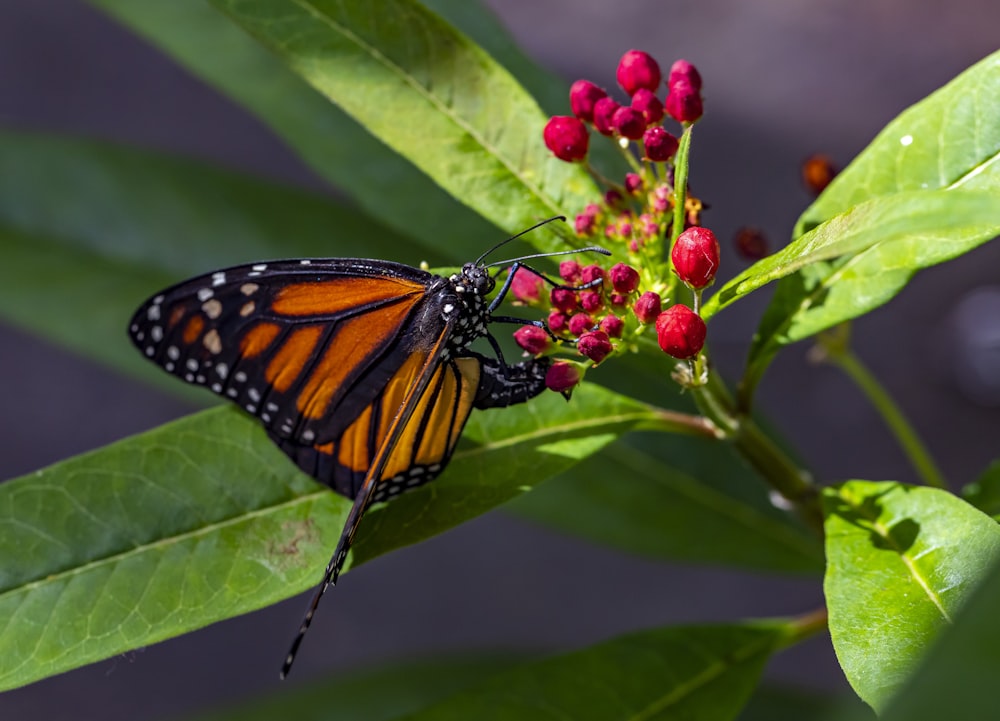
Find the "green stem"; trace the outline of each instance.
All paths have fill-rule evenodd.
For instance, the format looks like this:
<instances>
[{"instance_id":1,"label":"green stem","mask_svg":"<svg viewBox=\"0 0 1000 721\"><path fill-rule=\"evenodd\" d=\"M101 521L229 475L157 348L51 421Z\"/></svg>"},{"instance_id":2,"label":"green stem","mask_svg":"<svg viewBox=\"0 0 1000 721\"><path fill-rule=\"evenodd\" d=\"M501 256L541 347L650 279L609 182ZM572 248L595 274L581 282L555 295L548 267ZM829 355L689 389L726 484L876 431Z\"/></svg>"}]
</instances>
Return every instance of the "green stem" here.
<instances>
[{"instance_id":1,"label":"green stem","mask_svg":"<svg viewBox=\"0 0 1000 721\"><path fill-rule=\"evenodd\" d=\"M786 648L806 640L826 630L828 626L828 610L824 607L803 614L790 620L787 627L788 634L781 645Z\"/></svg>"},{"instance_id":2,"label":"green stem","mask_svg":"<svg viewBox=\"0 0 1000 721\"><path fill-rule=\"evenodd\" d=\"M927 485L948 490L948 483L921 441L918 435L901 410L867 367L848 348L834 349L827 347L826 360L840 368L855 382L871 403L881 415L919 475Z\"/></svg>"},{"instance_id":3,"label":"green stem","mask_svg":"<svg viewBox=\"0 0 1000 721\"><path fill-rule=\"evenodd\" d=\"M672 250L674 243L679 235L683 232L686 219L686 201L689 155L693 126L689 125L684 130L680 139L674 162L674 198L675 204L674 209L670 248L667 250Z\"/></svg>"}]
</instances>

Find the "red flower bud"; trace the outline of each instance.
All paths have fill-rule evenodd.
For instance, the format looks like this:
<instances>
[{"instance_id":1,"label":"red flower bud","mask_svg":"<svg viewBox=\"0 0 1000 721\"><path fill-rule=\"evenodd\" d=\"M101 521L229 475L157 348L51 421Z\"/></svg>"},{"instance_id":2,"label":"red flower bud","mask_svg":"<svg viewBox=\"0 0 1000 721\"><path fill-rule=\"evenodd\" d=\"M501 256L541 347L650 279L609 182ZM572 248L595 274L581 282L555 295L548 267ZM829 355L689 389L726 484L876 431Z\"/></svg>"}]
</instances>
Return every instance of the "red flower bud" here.
<instances>
[{"instance_id":1,"label":"red flower bud","mask_svg":"<svg viewBox=\"0 0 1000 721\"><path fill-rule=\"evenodd\" d=\"M703 105L699 90L690 83L681 81L670 86L665 105L666 112L678 122L691 123L699 119L703 113Z\"/></svg>"},{"instance_id":2,"label":"red flower bud","mask_svg":"<svg viewBox=\"0 0 1000 721\"><path fill-rule=\"evenodd\" d=\"M622 309L626 307L628 302L628 296L629 295L615 292L610 293L608 298L610 303L613 307Z\"/></svg>"},{"instance_id":3,"label":"red flower bud","mask_svg":"<svg viewBox=\"0 0 1000 721\"><path fill-rule=\"evenodd\" d=\"M653 126L645 131L643 138L643 142L646 158L655 162L663 162L668 160L676 153L678 146L678 139L660 126Z\"/></svg>"},{"instance_id":4,"label":"red flower bud","mask_svg":"<svg viewBox=\"0 0 1000 721\"><path fill-rule=\"evenodd\" d=\"M656 327L658 343L663 351L676 358L681 359L691 358L699 353L703 347L707 331L705 323L699 316L686 306L682 304L677 304L662 312L656 320Z\"/></svg>"},{"instance_id":5,"label":"red flower bud","mask_svg":"<svg viewBox=\"0 0 1000 721\"><path fill-rule=\"evenodd\" d=\"M581 279L583 284L586 285L591 283L598 279L602 279L606 276L603 268L595 264L591 264L582 268L581 273Z\"/></svg>"},{"instance_id":6,"label":"red flower bud","mask_svg":"<svg viewBox=\"0 0 1000 721\"><path fill-rule=\"evenodd\" d=\"M633 173L628 173L625 177L624 185L626 192L633 195L639 192L643 186L643 181L640 175Z\"/></svg>"},{"instance_id":7,"label":"red flower bud","mask_svg":"<svg viewBox=\"0 0 1000 721\"><path fill-rule=\"evenodd\" d=\"M683 82L690 84L695 90L700 91L702 88L702 79L695 66L685 60L681 59L674 62L669 73L667 82L668 88Z\"/></svg>"},{"instance_id":8,"label":"red flower bud","mask_svg":"<svg viewBox=\"0 0 1000 721\"><path fill-rule=\"evenodd\" d=\"M577 235L586 236L593 233L596 222L595 216L587 213L583 213L576 216L574 224L574 228Z\"/></svg>"},{"instance_id":9,"label":"red flower bud","mask_svg":"<svg viewBox=\"0 0 1000 721\"><path fill-rule=\"evenodd\" d=\"M588 313L594 313L602 307L603 303L603 298L601 293L593 290L588 290L580 292L580 304L582 309Z\"/></svg>"},{"instance_id":10,"label":"red flower bud","mask_svg":"<svg viewBox=\"0 0 1000 721\"><path fill-rule=\"evenodd\" d=\"M599 326L609 337L616 338L621 338L624 328L624 323L621 318L615 315L608 315L601 320Z\"/></svg>"},{"instance_id":11,"label":"red flower bud","mask_svg":"<svg viewBox=\"0 0 1000 721\"><path fill-rule=\"evenodd\" d=\"M559 274L562 279L568 283L573 284L579 283L581 276L581 267L577 261L573 260L567 260L560 263L559 270Z\"/></svg>"},{"instance_id":12,"label":"red flower bud","mask_svg":"<svg viewBox=\"0 0 1000 721\"><path fill-rule=\"evenodd\" d=\"M577 117L563 116L551 117L543 130L543 136L546 147L555 154L557 158L569 162L581 160L588 154L589 136L586 126Z\"/></svg>"},{"instance_id":13,"label":"red flower bud","mask_svg":"<svg viewBox=\"0 0 1000 721\"><path fill-rule=\"evenodd\" d=\"M550 300L552 307L565 313L570 313L578 308L578 301L576 292L567 288L553 288L550 292Z\"/></svg>"},{"instance_id":14,"label":"red flower bud","mask_svg":"<svg viewBox=\"0 0 1000 721\"><path fill-rule=\"evenodd\" d=\"M644 115L647 125L652 124L659 123L664 116L664 110L662 102L658 99L653 91L645 88L641 88L633 95L631 107Z\"/></svg>"},{"instance_id":15,"label":"red flower bud","mask_svg":"<svg viewBox=\"0 0 1000 721\"><path fill-rule=\"evenodd\" d=\"M662 308L661 297L656 292L648 291L640 295L632 308L637 318L641 323L646 324L654 322L660 314Z\"/></svg>"},{"instance_id":16,"label":"red flower bud","mask_svg":"<svg viewBox=\"0 0 1000 721\"><path fill-rule=\"evenodd\" d=\"M751 261L755 261L767 256L769 254L767 238L761 230L753 227L745 226L738 229L734 239L734 244L739 254L745 259Z\"/></svg>"},{"instance_id":17,"label":"red flower bud","mask_svg":"<svg viewBox=\"0 0 1000 721\"><path fill-rule=\"evenodd\" d=\"M625 263L618 263L610 269L610 278L615 291L625 294L631 293L637 289L639 282L639 275L637 271Z\"/></svg>"},{"instance_id":18,"label":"red flower bud","mask_svg":"<svg viewBox=\"0 0 1000 721\"><path fill-rule=\"evenodd\" d=\"M571 86L569 96L571 110L576 117L589 122L593 122L594 116L594 106L601 99L607 97L607 92L588 80L578 80Z\"/></svg>"},{"instance_id":19,"label":"red flower bud","mask_svg":"<svg viewBox=\"0 0 1000 721\"><path fill-rule=\"evenodd\" d=\"M805 160L802 165L802 179L808 191L814 195L819 195L829 184L837 174L837 170L831 158L822 154L814 154Z\"/></svg>"},{"instance_id":20,"label":"red flower bud","mask_svg":"<svg viewBox=\"0 0 1000 721\"><path fill-rule=\"evenodd\" d=\"M575 364L565 361L560 361L552 364L546 373L545 384L548 389L561 393L568 396L569 391L579 383L581 379L579 368Z\"/></svg>"},{"instance_id":21,"label":"red flower bud","mask_svg":"<svg viewBox=\"0 0 1000 721\"><path fill-rule=\"evenodd\" d=\"M549 346L551 340L545 330L539 327L531 325L525 325L513 333L515 341L519 347L533 355L537 355L545 351Z\"/></svg>"},{"instance_id":22,"label":"red flower bud","mask_svg":"<svg viewBox=\"0 0 1000 721\"><path fill-rule=\"evenodd\" d=\"M621 194L616 189L609 189L604 196L605 204L610 208L614 209L620 207L623 199Z\"/></svg>"},{"instance_id":23,"label":"red flower bud","mask_svg":"<svg viewBox=\"0 0 1000 721\"><path fill-rule=\"evenodd\" d=\"M654 58L647 53L637 50L630 50L624 54L619 63L616 76L619 84L631 97L638 89L645 88L655 92L661 81L662 75L658 64Z\"/></svg>"},{"instance_id":24,"label":"red flower bud","mask_svg":"<svg viewBox=\"0 0 1000 721\"><path fill-rule=\"evenodd\" d=\"M511 292L516 300L529 305L536 303L541 299L541 293L543 289L544 281L538 276L523 268L518 268L511 284Z\"/></svg>"},{"instance_id":25,"label":"red flower bud","mask_svg":"<svg viewBox=\"0 0 1000 721\"><path fill-rule=\"evenodd\" d=\"M548 326L553 333L559 333L565 331L568 325L568 317L560 311L552 311L548 317Z\"/></svg>"},{"instance_id":26,"label":"red flower bud","mask_svg":"<svg viewBox=\"0 0 1000 721\"><path fill-rule=\"evenodd\" d=\"M621 106L610 97L606 97L597 101L594 107L593 114L593 119L594 125L598 132L609 137L613 134L613 130L612 119L616 112Z\"/></svg>"},{"instance_id":27,"label":"red flower bud","mask_svg":"<svg viewBox=\"0 0 1000 721\"><path fill-rule=\"evenodd\" d=\"M693 288L698 289L705 287L714 279L720 260L720 246L714 233L707 228L696 226L683 231L677 239L671 252L671 259L679 278Z\"/></svg>"},{"instance_id":28,"label":"red flower bud","mask_svg":"<svg viewBox=\"0 0 1000 721\"><path fill-rule=\"evenodd\" d=\"M630 139L636 140L642 137L646 127L646 122L645 118L641 112L631 107L623 106L617 110L612 118L612 124L616 132L623 137Z\"/></svg>"},{"instance_id":29,"label":"red flower bud","mask_svg":"<svg viewBox=\"0 0 1000 721\"><path fill-rule=\"evenodd\" d=\"M577 350L583 355L598 364L613 351L613 347L610 341L608 334L600 330L584 333L579 339L577 345Z\"/></svg>"},{"instance_id":30,"label":"red flower bud","mask_svg":"<svg viewBox=\"0 0 1000 721\"><path fill-rule=\"evenodd\" d=\"M594 327L594 322L586 313L577 313L570 318L569 323L569 331L571 335L578 336L590 330Z\"/></svg>"}]
</instances>

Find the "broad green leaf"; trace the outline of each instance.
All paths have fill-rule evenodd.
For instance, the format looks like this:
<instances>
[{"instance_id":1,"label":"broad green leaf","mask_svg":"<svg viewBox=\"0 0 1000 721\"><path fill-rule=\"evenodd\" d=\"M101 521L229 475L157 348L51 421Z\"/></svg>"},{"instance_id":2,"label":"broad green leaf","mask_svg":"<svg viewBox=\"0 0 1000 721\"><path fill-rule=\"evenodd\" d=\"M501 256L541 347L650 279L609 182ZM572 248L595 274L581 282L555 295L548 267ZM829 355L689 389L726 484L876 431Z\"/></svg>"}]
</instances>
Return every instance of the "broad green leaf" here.
<instances>
[{"instance_id":1,"label":"broad green leaf","mask_svg":"<svg viewBox=\"0 0 1000 721\"><path fill-rule=\"evenodd\" d=\"M986 579L975 591L961 610L953 627L944 630L929 655L897 695L881 717L887 721L939 721L950 718L967 719L990 719L996 716L997 680L1000 676L1000 616L997 611L1000 606L1000 569L995 564Z\"/></svg>"},{"instance_id":2,"label":"broad green leaf","mask_svg":"<svg viewBox=\"0 0 1000 721\"><path fill-rule=\"evenodd\" d=\"M829 612L829 626L836 653L849 681L860 697L881 713L891 696L900 689L943 626L952 624L957 612L993 563L1000 557L1000 528L992 519L944 490L885 482L850 481L825 492L824 505L828 565L824 585Z\"/></svg>"},{"instance_id":3,"label":"broad green leaf","mask_svg":"<svg viewBox=\"0 0 1000 721\"><path fill-rule=\"evenodd\" d=\"M293 256L408 255L411 263L442 258L426 249L402 250L405 240L374 221L321 196L219 170L205 164L109 144L15 132L0 132L0 297L0 317L101 361L151 377L156 370L140 359L126 339L125 326L134 308L150 294L186 276L249 261Z\"/></svg>"},{"instance_id":4,"label":"broad green leaf","mask_svg":"<svg viewBox=\"0 0 1000 721\"><path fill-rule=\"evenodd\" d=\"M710 473L693 477L679 469L676 462L668 462L630 444L617 444L588 459L585 464L556 477L516 500L511 507L515 512L559 529L638 554L666 560L727 565L757 570L814 574L822 572L824 562L822 546L817 537L770 504L765 489L746 466L735 461L730 448L719 441L656 434L656 446L668 445L674 451L663 456L716 458L721 475ZM737 497L735 486L754 486L757 492L753 501Z\"/></svg>"},{"instance_id":5,"label":"broad green leaf","mask_svg":"<svg viewBox=\"0 0 1000 721\"><path fill-rule=\"evenodd\" d=\"M0 485L0 663L0 689L11 688L255 609L301 592L315 583L333 548L351 503L302 476L252 419L229 407L201 413L24 477ZM596 387L580 389L571 406L555 394L547 394L522 407L474 414L467 437L446 473L432 484L371 511L361 527L355 563L423 539L486 511L593 452L630 428L658 423L654 411ZM399 513L415 505L417 514Z\"/></svg>"},{"instance_id":6,"label":"broad green leaf","mask_svg":"<svg viewBox=\"0 0 1000 721\"><path fill-rule=\"evenodd\" d=\"M554 719L629 719L633 721L680 719L687 721L724 721L735 718L751 693L766 661L784 638L783 626L775 624L748 624L742 625L662 628L623 636L589 648L527 664L495 676L425 710L403 717L409 721L435 721L439 719L475 719L482 721L509 719L550 721Z\"/></svg>"},{"instance_id":7,"label":"broad green leaf","mask_svg":"<svg viewBox=\"0 0 1000 721\"><path fill-rule=\"evenodd\" d=\"M725 285L706 305L704 312L706 319L744 295L772 281L783 278L752 342L743 383L747 393L756 385L773 357L781 348L881 306L901 291L917 271L957 257L994 238L1000 230L1000 191L953 191L904 192L864 203L828 221L775 254L760 261Z\"/></svg>"},{"instance_id":8,"label":"broad green leaf","mask_svg":"<svg viewBox=\"0 0 1000 721\"><path fill-rule=\"evenodd\" d=\"M444 531L530 490L534 485L563 471L592 455L630 430L656 427L658 423L656 412L643 404L594 385L585 384L577 388L570 403L554 393L546 393L514 412L474 413L463 434L462 443L453 456L445 476L369 512L365 520L366 531L355 547L355 559L366 560L394 548Z\"/></svg>"},{"instance_id":9,"label":"broad green leaf","mask_svg":"<svg viewBox=\"0 0 1000 721\"><path fill-rule=\"evenodd\" d=\"M346 678L325 679L291 687L217 712L201 715L185 721L273 721L281 718L296 721L328 721L333 718L354 721L389 721L405 714L414 712L454 694L474 683L515 666L512 658L470 657L466 658L428 659L353 673Z\"/></svg>"},{"instance_id":10,"label":"broad green leaf","mask_svg":"<svg viewBox=\"0 0 1000 721\"><path fill-rule=\"evenodd\" d=\"M597 194L593 183L581 166L557 161L545 147L540 137L546 118L534 100L509 73L470 40L414 0L374 0L364 3L341 3L334 0L252 0L213 0L214 4L282 58L293 70L392 149L412 162L448 192L504 230L514 232L550 215L573 212ZM553 248L564 246L540 235L536 244Z\"/></svg>"},{"instance_id":11,"label":"broad green leaf","mask_svg":"<svg viewBox=\"0 0 1000 721\"><path fill-rule=\"evenodd\" d=\"M793 236L797 238L821 223L861 203L880 196L914 190L976 189L993 190L1000 188L1000 124L995 122L996 109L1000 104L1000 51L987 57L923 100L909 108L888 124L803 214L797 223Z\"/></svg>"},{"instance_id":12,"label":"broad green leaf","mask_svg":"<svg viewBox=\"0 0 1000 721\"><path fill-rule=\"evenodd\" d=\"M964 487L961 494L965 500L985 513L994 517L1000 516L1000 460L996 460L973 482Z\"/></svg>"}]
</instances>

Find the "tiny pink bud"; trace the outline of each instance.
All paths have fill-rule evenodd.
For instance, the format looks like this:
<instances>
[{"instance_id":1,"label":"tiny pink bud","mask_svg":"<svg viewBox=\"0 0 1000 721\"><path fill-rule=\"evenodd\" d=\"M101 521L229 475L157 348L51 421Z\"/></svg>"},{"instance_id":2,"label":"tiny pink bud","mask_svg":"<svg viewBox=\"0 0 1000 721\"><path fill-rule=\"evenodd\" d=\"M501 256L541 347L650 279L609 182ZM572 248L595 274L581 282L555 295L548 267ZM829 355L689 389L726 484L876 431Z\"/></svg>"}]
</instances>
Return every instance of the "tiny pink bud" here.
<instances>
[{"instance_id":1,"label":"tiny pink bud","mask_svg":"<svg viewBox=\"0 0 1000 721\"><path fill-rule=\"evenodd\" d=\"M650 160L656 162L664 162L668 160L676 153L678 146L678 139L667 131L661 126L653 126L645 131L643 138L643 143L645 150L645 157Z\"/></svg>"},{"instance_id":2,"label":"tiny pink bud","mask_svg":"<svg viewBox=\"0 0 1000 721\"><path fill-rule=\"evenodd\" d=\"M696 289L704 288L713 280L719 266L720 256L720 247L717 239L712 231L704 227L694 226L684 231L678 237L671 252L671 260L678 275L683 282Z\"/></svg>"},{"instance_id":3,"label":"tiny pink bud","mask_svg":"<svg viewBox=\"0 0 1000 721\"><path fill-rule=\"evenodd\" d=\"M606 205L610 208L618 208L622 203L623 199L621 194L616 189L609 189L605 194L604 198Z\"/></svg>"},{"instance_id":4,"label":"tiny pink bud","mask_svg":"<svg viewBox=\"0 0 1000 721\"><path fill-rule=\"evenodd\" d=\"M699 90L689 83L682 81L670 86L665 105L666 112L678 122L691 123L699 119L703 113L703 104Z\"/></svg>"},{"instance_id":5,"label":"tiny pink bud","mask_svg":"<svg viewBox=\"0 0 1000 721\"><path fill-rule=\"evenodd\" d=\"M567 288L553 288L550 293L550 300L552 307L565 313L570 313L578 308L578 299L575 291Z\"/></svg>"},{"instance_id":6,"label":"tiny pink bud","mask_svg":"<svg viewBox=\"0 0 1000 721\"><path fill-rule=\"evenodd\" d=\"M568 283L575 284L579 283L581 276L581 267L577 261L573 260L567 260L560 263L559 270L559 274L562 279Z\"/></svg>"},{"instance_id":7,"label":"tiny pink bud","mask_svg":"<svg viewBox=\"0 0 1000 721\"><path fill-rule=\"evenodd\" d=\"M632 267L624 263L618 263L610 269L609 276L613 286L616 292L626 294L633 292L637 289L639 282L639 273Z\"/></svg>"},{"instance_id":8,"label":"tiny pink bud","mask_svg":"<svg viewBox=\"0 0 1000 721\"><path fill-rule=\"evenodd\" d=\"M621 338L624 328L624 323L622 319L615 315L608 315L602 319L599 325L601 330L603 330L610 338Z\"/></svg>"},{"instance_id":9,"label":"tiny pink bud","mask_svg":"<svg viewBox=\"0 0 1000 721\"><path fill-rule=\"evenodd\" d=\"M702 79L695 66L685 60L681 59L674 62L669 72L667 83L669 88L681 82L685 82L691 85L695 90L700 91L702 88Z\"/></svg>"},{"instance_id":10,"label":"tiny pink bud","mask_svg":"<svg viewBox=\"0 0 1000 721\"><path fill-rule=\"evenodd\" d=\"M652 205L653 209L660 213L665 213L671 206L671 191L668 187L660 185L654 189Z\"/></svg>"},{"instance_id":11,"label":"tiny pink bud","mask_svg":"<svg viewBox=\"0 0 1000 721\"><path fill-rule=\"evenodd\" d=\"M552 311L548 317L548 326L553 333L560 333L567 329L568 323L568 317L563 313L559 311Z\"/></svg>"},{"instance_id":12,"label":"tiny pink bud","mask_svg":"<svg viewBox=\"0 0 1000 721\"><path fill-rule=\"evenodd\" d=\"M544 282L540 277L533 273L522 268L518 268L512 281L511 286L511 292L516 300L529 305L536 303L541 299L541 293L543 289Z\"/></svg>"},{"instance_id":13,"label":"tiny pink bud","mask_svg":"<svg viewBox=\"0 0 1000 721\"><path fill-rule=\"evenodd\" d=\"M525 325L520 328L513 334L515 341L519 347L533 355L537 355L545 351L549 346L551 340L546 332L542 328L531 325Z\"/></svg>"},{"instance_id":14,"label":"tiny pink bud","mask_svg":"<svg viewBox=\"0 0 1000 721\"><path fill-rule=\"evenodd\" d=\"M690 358L698 354L704 345L707 331L704 321L688 307L682 304L677 304L661 313L656 320L656 329L658 342L662 350L673 357L680 359Z\"/></svg>"},{"instance_id":15,"label":"tiny pink bud","mask_svg":"<svg viewBox=\"0 0 1000 721\"><path fill-rule=\"evenodd\" d=\"M568 116L555 116L550 119L543 130L543 136L546 147L558 158L564 161L571 162L581 160L586 157L589 143L589 135L586 127L579 118Z\"/></svg>"},{"instance_id":16,"label":"tiny pink bud","mask_svg":"<svg viewBox=\"0 0 1000 721\"><path fill-rule=\"evenodd\" d=\"M625 138L636 140L642 137L646 127L646 122L645 118L641 112L631 107L625 106L621 106L615 113L612 119L612 124L615 131L621 136Z\"/></svg>"},{"instance_id":17,"label":"tiny pink bud","mask_svg":"<svg viewBox=\"0 0 1000 721\"><path fill-rule=\"evenodd\" d=\"M593 313L599 310L603 304L603 298L601 293L593 290L589 290L580 292L580 304L582 309L588 313Z\"/></svg>"},{"instance_id":18,"label":"tiny pink bud","mask_svg":"<svg viewBox=\"0 0 1000 721\"><path fill-rule=\"evenodd\" d=\"M647 53L633 49L625 53L618 64L616 77L619 84L631 97L639 88L645 88L654 92L659 85L662 77L660 68L655 59Z\"/></svg>"},{"instance_id":19,"label":"tiny pink bud","mask_svg":"<svg viewBox=\"0 0 1000 721\"><path fill-rule=\"evenodd\" d=\"M641 176L635 173L628 173L625 177L624 185L626 192L633 195L638 193L643 187L643 181Z\"/></svg>"},{"instance_id":20,"label":"tiny pink bud","mask_svg":"<svg viewBox=\"0 0 1000 721\"><path fill-rule=\"evenodd\" d=\"M586 236L593 233L596 223L596 219L594 215L583 213L576 216L574 224L574 228L577 235L582 236Z\"/></svg>"},{"instance_id":21,"label":"tiny pink bud","mask_svg":"<svg viewBox=\"0 0 1000 721\"><path fill-rule=\"evenodd\" d=\"M591 264L583 267L581 270L581 280L584 285L588 285L598 279L603 279L605 276L605 272L603 268L595 264Z\"/></svg>"},{"instance_id":22,"label":"tiny pink bud","mask_svg":"<svg viewBox=\"0 0 1000 721\"><path fill-rule=\"evenodd\" d=\"M546 373L545 384L548 389L567 395L581 380L579 369L575 364L565 361L560 361L552 364Z\"/></svg>"},{"instance_id":23,"label":"tiny pink bud","mask_svg":"<svg viewBox=\"0 0 1000 721\"><path fill-rule=\"evenodd\" d=\"M662 309L661 298L658 293L651 291L647 291L640 295L632 308L637 318L641 323L646 324L654 322L660 314Z\"/></svg>"},{"instance_id":24,"label":"tiny pink bud","mask_svg":"<svg viewBox=\"0 0 1000 721\"><path fill-rule=\"evenodd\" d=\"M577 350L583 355L597 364L607 357L613 350L608 334L600 330L583 333L579 339L577 345Z\"/></svg>"},{"instance_id":25,"label":"tiny pink bud","mask_svg":"<svg viewBox=\"0 0 1000 721\"><path fill-rule=\"evenodd\" d=\"M607 93L601 88L588 80L578 80L571 86L569 96L571 110L576 117L589 122L593 122L594 116L594 106L601 99L607 97Z\"/></svg>"},{"instance_id":26,"label":"tiny pink bud","mask_svg":"<svg viewBox=\"0 0 1000 721\"><path fill-rule=\"evenodd\" d=\"M755 261L765 257L769 254L767 238L759 228L745 226L738 229L734 239L734 243L739 254L745 259L751 261Z\"/></svg>"},{"instance_id":27,"label":"tiny pink bud","mask_svg":"<svg viewBox=\"0 0 1000 721\"><path fill-rule=\"evenodd\" d=\"M593 119L594 125L598 132L609 137L613 134L613 127L612 120L617 110L621 107L616 101L609 97L605 97L597 101L594 107L593 114Z\"/></svg>"},{"instance_id":28,"label":"tiny pink bud","mask_svg":"<svg viewBox=\"0 0 1000 721\"><path fill-rule=\"evenodd\" d=\"M628 294L613 292L609 294L609 301L612 306L616 308L623 309L628 305Z\"/></svg>"},{"instance_id":29,"label":"tiny pink bud","mask_svg":"<svg viewBox=\"0 0 1000 721\"><path fill-rule=\"evenodd\" d=\"M664 110L662 102L658 99L653 91L645 88L640 88L632 97L631 107L641 113L645 119L647 125L658 123L664 118Z\"/></svg>"},{"instance_id":30,"label":"tiny pink bud","mask_svg":"<svg viewBox=\"0 0 1000 721\"><path fill-rule=\"evenodd\" d=\"M586 313L577 313L570 318L569 323L569 331L571 335L578 336L590 330L594 325L593 320Z\"/></svg>"}]
</instances>

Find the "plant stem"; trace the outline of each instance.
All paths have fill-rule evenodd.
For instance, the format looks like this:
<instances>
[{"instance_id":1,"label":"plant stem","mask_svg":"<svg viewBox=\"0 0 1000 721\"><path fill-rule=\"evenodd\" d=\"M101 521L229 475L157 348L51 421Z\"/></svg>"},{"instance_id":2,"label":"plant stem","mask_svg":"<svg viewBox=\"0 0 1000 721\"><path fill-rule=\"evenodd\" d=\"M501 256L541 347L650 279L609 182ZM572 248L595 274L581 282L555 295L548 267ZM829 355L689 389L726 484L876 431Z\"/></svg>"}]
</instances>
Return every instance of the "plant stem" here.
<instances>
[{"instance_id":1,"label":"plant stem","mask_svg":"<svg viewBox=\"0 0 1000 721\"><path fill-rule=\"evenodd\" d=\"M679 235L683 232L686 218L686 201L689 155L693 125L688 125L683 131L674 160L674 204L673 222L670 246L667 250L672 250L674 243Z\"/></svg>"},{"instance_id":2,"label":"plant stem","mask_svg":"<svg viewBox=\"0 0 1000 721\"><path fill-rule=\"evenodd\" d=\"M788 624L788 635L782 645L784 647L792 646L826 630L828 626L828 612L826 608L822 607L801 615L790 620Z\"/></svg>"},{"instance_id":3,"label":"plant stem","mask_svg":"<svg viewBox=\"0 0 1000 721\"><path fill-rule=\"evenodd\" d=\"M871 372L849 348L824 346L826 352L825 359L845 372L857 385L880 414L918 474L928 486L944 489L948 489L947 482L912 426L899 407Z\"/></svg>"}]
</instances>

